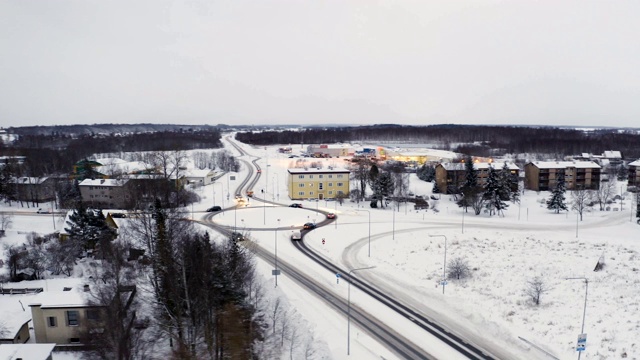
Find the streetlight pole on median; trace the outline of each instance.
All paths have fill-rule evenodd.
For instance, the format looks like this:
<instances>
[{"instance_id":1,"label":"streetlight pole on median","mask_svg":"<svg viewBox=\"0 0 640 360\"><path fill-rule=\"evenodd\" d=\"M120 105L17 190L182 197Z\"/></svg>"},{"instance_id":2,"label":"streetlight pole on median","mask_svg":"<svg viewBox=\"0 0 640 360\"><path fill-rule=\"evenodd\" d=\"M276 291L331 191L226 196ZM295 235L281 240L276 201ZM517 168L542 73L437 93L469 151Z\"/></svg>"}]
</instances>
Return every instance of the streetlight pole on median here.
<instances>
[{"instance_id":1,"label":"streetlight pole on median","mask_svg":"<svg viewBox=\"0 0 640 360\"><path fill-rule=\"evenodd\" d=\"M584 335L584 327L586 315L587 298L588 294L588 279L585 277L573 277L571 278L566 278L566 280L584 280L585 284L585 296L583 314L581 330L581 334L579 335ZM578 350L578 360L579 360L581 356L582 350ZM586 346L586 337L584 341L585 343Z\"/></svg>"},{"instance_id":2,"label":"streetlight pole on median","mask_svg":"<svg viewBox=\"0 0 640 360\"><path fill-rule=\"evenodd\" d=\"M442 283L443 295L445 294L446 276L446 261L447 243L447 239L445 235L441 235L437 234L435 235L429 235L429 237L443 237L445 240L444 262L443 265L443 272Z\"/></svg>"},{"instance_id":3,"label":"streetlight pole on median","mask_svg":"<svg viewBox=\"0 0 640 360\"><path fill-rule=\"evenodd\" d=\"M278 266L277 255L277 231L279 227L280 223L280 219L277 219L278 224L275 230L275 274L274 272L275 278L275 287L277 287Z\"/></svg>"},{"instance_id":4,"label":"streetlight pole on median","mask_svg":"<svg viewBox=\"0 0 640 360\"><path fill-rule=\"evenodd\" d=\"M369 267L359 268L350 270L347 277L348 279L348 322L347 343L347 355L350 355L350 307L351 309L350 302L350 286L352 281L351 280L351 273L357 271L375 268L375 266L371 266Z\"/></svg>"}]
</instances>

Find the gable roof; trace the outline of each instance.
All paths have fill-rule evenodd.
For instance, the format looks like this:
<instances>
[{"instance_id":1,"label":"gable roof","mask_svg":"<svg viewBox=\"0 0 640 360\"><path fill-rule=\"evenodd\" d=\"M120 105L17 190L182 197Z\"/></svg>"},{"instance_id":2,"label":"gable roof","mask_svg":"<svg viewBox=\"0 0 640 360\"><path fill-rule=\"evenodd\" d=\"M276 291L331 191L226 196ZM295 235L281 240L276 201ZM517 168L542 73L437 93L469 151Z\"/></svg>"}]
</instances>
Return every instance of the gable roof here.
<instances>
[{"instance_id":1,"label":"gable roof","mask_svg":"<svg viewBox=\"0 0 640 360\"><path fill-rule=\"evenodd\" d=\"M130 179L86 179L79 183L79 186L103 186L118 187L122 186L127 183Z\"/></svg>"},{"instance_id":2,"label":"gable roof","mask_svg":"<svg viewBox=\"0 0 640 360\"><path fill-rule=\"evenodd\" d=\"M41 343L37 344L30 343L28 344L0 344L0 360L16 360L20 359L39 360L45 360L49 359L56 345L56 344Z\"/></svg>"}]
</instances>

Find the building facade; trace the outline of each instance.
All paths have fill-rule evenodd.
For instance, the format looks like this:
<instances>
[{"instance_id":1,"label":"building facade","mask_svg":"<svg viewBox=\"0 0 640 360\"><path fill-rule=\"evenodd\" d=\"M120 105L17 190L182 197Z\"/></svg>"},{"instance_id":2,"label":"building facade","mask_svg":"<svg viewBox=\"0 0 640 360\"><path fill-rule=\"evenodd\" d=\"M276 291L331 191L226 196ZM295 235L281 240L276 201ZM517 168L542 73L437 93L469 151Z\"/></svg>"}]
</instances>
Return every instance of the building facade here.
<instances>
[{"instance_id":1,"label":"building facade","mask_svg":"<svg viewBox=\"0 0 640 360\"><path fill-rule=\"evenodd\" d=\"M443 163L436 165L435 170L436 173L435 178L436 186L440 192L444 194L449 193L456 193L464 183L466 178L466 167L465 163ZM474 169L476 173L479 186L483 186L486 184L489 174L489 170L492 166L495 171L502 172L505 163L501 162L494 163L486 162L474 162ZM514 163L507 163L507 166L512 176L519 178L520 169Z\"/></svg>"},{"instance_id":2,"label":"building facade","mask_svg":"<svg viewBox=\"0 0 640 360\"><path fill-rule=\"evenodd\" d=\"M628 164L628 186L635 186L636 188L640 186L640 159L635 161Z\"/></svg>"},{"instance_id":3,"label":"building facade","mask_svg":"<svg viewBox=\"0 0 640 360\"><path fill-rule=\"evenodd\" d=\"M303 199L333 199L339 196L348 196L349 192L350 178L350 171L345 169L341 169L330 167L326 169L310 168L293 168L288 170L288 186L289 196L292 200Z\"/></svg>"},{"instance_id":4,"label":"building facade","mask_svg":"<svg viewBox=\"0 0 640 360\"><path fill-rule=\"evenodd\" d=\"M556 186L560 177L564 177L566 189L570 190L579 189L589 189L594 190L599 188L601 175L601 167L593 161L547 161L545 162L532 162L525 165L525 188L530 190L539 191L548 191L553 190Z\"/></svg>"},{"instance_id":5,"label":"building facade","mask_svg":"<svg viewBox=\"0 0 640 360\"><path fill-rule=\"evenodd\" d=\"M128 191L128 187L129 179L86 179L79 183L80 192L83 202L95 208L124 208L128 207L131 201L131 195Z\"/></svg>"}]
</instances>

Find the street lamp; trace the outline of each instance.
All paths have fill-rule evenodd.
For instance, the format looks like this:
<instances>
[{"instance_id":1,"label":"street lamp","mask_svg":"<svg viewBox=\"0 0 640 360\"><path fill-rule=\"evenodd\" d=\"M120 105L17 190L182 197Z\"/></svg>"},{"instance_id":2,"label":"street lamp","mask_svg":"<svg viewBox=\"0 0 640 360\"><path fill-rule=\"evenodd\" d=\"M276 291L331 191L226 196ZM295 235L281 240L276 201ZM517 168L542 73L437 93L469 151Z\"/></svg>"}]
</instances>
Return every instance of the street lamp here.
<instances>
[{"instance_id":1,"label":"street lamp","mask_svg":"<svg viewBox=\"0 0 640 360\"><path fill-rule=\"evenodd\" d=\"M354 209L354 211L366 211L368 214L368 234L369 232L368 238L369 236L368 243L368 257L370 257L370 249L371 231L371 220L370 211L365 209Z\"/></svg>"},{"instance_id":2,"label":"street lamp","mask_svg":"<svg viewBox=\"0 0 640 360\"><path fill-rule=\"evenodd\" d=\"M215 205L215 185L221 185L221 202L223 209L224 207L224 196L223 198L224 187L222 182L217 182L219 183L214 182L212 187L213 191L213 205Z\"/></svg>"},{"instance_id":3,"label":"street lamp","mask_svg":"<svg viewBox=\"0 0 640 360\"><path fill-rule=\"evenodd\" d=\"M278 173L274 173L275 177L276 180L274 186L275 187L274 194L277 194L277 199L279 202L279 178Z\"/></svg>"},{"instance_id":4,"label":"street lamp","mask_svg":"<svg viewBox=\"0 0 640 360\"><path fill-rule=\"evenodd\" d=\"M581 331L578 342L579 346L582 339L583 344L581 345L586 345L586 334L584 334L584 326L586 314L587 299L588 291L588 279L585 277L573 277L571 278L566 278L566 280L584 280L585 284L585 298L584 305L582 322ZM577 352L578 350L578 360L580 359L581 353L582 352L584 348L582 348L578 347Z\"/></svg>"},{"instance_id":5,"label":"street lamp","mask_svg":"<svg viewBox=\"0 0 640 360\"><path fill-rule=\"evenodd\" d=\"M348 322L347 343L347 355L350 355L350 295L351 273L354 273L352 272L363 270L375 268L375 266L369 266L371 267L358 268L350 270L347 277L348 279Z\"/></svg>"},{"instance_id":6,"label":"street lamp","mask_svg":"<svg viewBox=\"0 0 640 360\"><path fill-rule=\"evenodd\" d=\"M392 240L395 240L395 206L394 204L393 213L393 217L392 234Z\"/></svg>"},{"instance_id":7,"label":"street lamp","mask_svg":"<svg viewBox=\"0 0 640 360\"><path fill-rule=\"evenodd\" d=\"M275 245L275 269L274 273L275 279L275 287L277 287L278 266L277 255L277 231L280 224L280 219L277 219L278 223L278 225L275 230L275 241L274 239Z\"/></svg>"},{"instance_id":8,"label":"street lamp","mask_svg":"<svg viewBox=\"0 0 640 360\"><path fill-rule=\"evenodd\" d=\"M446 277L446 259L447 243L447 239L445 235L429 235L429 237L443 237L445 240L445 247L444 256L443 271L442 284L443 294L445 293Z\"/></svg>"}]
</instances>

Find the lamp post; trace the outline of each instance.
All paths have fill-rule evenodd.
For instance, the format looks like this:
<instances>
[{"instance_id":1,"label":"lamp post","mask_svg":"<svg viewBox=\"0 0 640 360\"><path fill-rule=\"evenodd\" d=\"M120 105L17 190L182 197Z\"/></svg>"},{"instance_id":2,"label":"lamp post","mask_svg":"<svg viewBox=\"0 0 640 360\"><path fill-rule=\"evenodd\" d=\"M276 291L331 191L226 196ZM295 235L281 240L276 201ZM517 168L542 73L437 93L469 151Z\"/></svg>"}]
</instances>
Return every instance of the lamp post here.
<instances>
[{"instance_id":1,"label":"lamp post","mask_svg":"<svg viewBox=\"0 0 640 360\"><path fill-rule=\"evenodd\" d=\"M347 355L350 355L350 295L351 273L354 273L352 272L363 270L375 268L375 266L369 266L371 267L358 268L350 270L347 277L348 279L348 322L347 343Z\"/></svg>"},{"instance_id":2,"label":"lamp post","mask_svg":"<svg viewBox=\"0 0 640 360\"><path fill-rule=\"evenodd\" d=\"M587 300L588 292L588 279L585 277L574 277L570 278L566 278L566 280L584 280L585 284L585 296L583 314L581 330L581 337L584 336L584 345L586 345L586 336L584 333L584 328L586 313ZM580 359L581 354L582 350L580 348L578 351L578 360Z\"/></svg>"},{"instance_id":3,"label":"lamp post","mask_svg":"<svg viewBox=\"0 0 640 360\"><path fill-rule=\"evenodd\" d=\"M368 243L368 257L370 257L370 249L371 231L371 222L370 211L365 209L354 209L354 211L366 211L368 214L368 238L369 236Z\"/></svg>"},{"instance_id":4,"label":"lamp post","mask_svg":"<svg viewBox=\"0 0 640 360\"><path fill-rule=\"evenodd\" d=\"M280 224L280 219L277 219L278 223L278 225L275 230L275 241L274 239L275 245L275 270L274 274L275 278L275 287L277 287L278 266L277 249L277 234L278 228Z\"/></svg>"},{"instance_id":5,"label":"lamp post","mask_svg":"<svg viewBox=\"0 0 640 360\"><path fill-rule=\"evenodd\" d=\"M393 217L392 234L392 240L395 240L395 206L394 204L393 213Z\"/></svg>"},{"instance_id":6,"label":"lamp post","mask_svg":"<svg viewBox=\"0 0 640 360\"><path fill-rule=\"evenodd\" d=\"M442 284L443 294L445 293L446 275L446 261L447 243L447 239L445 235L429 235L429 237L443 237L445 240L445 247L444 256L443 271Z\"/></svg>"},{"instance_id":7,"label":"lamp post","mask_svg":"<svg viewBox=\"0 0 640 360\"><path fill-rule=\"evenodd\" d=\"M224 191L224 187L222 182L214 182L212 187L213 191L213 205L215 205L215 185L221 185L221 202L223 209L224 207L224 197L223 195Z\"/></svg>"},{"instance_id":8,"label":"lamp post","mask_svg":"<svg viewBox=\"0 0 640 360\"><path fill-rule=\"evenodd\" d=\"M276 195L277 196L276 198L279 202L279 178L278 173L274 173L275 177L276 180L274 186L275 186L275 190L274 192Z\"/></svg>"}]
</instances>

